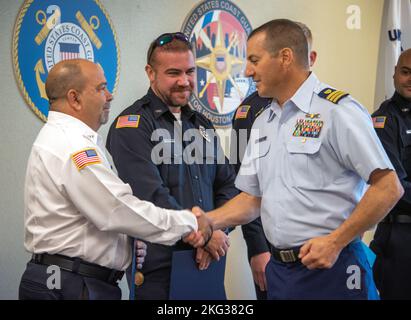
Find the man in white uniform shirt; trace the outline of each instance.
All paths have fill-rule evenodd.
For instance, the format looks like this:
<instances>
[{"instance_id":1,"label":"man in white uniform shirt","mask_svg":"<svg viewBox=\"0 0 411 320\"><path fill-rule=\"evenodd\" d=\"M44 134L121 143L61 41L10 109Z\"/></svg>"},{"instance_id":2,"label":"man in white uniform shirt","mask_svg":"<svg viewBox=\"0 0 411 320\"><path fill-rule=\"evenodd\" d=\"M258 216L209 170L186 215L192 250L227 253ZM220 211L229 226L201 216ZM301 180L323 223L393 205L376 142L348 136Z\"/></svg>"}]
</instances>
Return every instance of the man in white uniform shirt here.
<instances>
[{"instance_id":1,"label":"man in white uniform shirt","mask_svg":"<svg viewBox=\"0 0 411 320\"><path fill-rule=\"evenodd\" d=\"M112 95L108 90L103 70L91 61L77 59L60 62L51 70L46 82L46 90L50 105L48 120L34 143L28 163L25 184L25 247L33 256L22 277L19 290L19 299L121 299L121 293L117 283L131 261L131 247L127 235L152 242L171 245L191 232L195 239L189 242L194 246L200 246L210 237L212 228L205 216L194 216L189 210L176 211L157 208L152 203L140 200L132 195L131 188L114 174L106 157L103 140L96 132L102 124L107 123ZM50 273L49 265L57 267L60 277ZM50 276L56 277L51 282Z\"/></svg>"}]
</instances>

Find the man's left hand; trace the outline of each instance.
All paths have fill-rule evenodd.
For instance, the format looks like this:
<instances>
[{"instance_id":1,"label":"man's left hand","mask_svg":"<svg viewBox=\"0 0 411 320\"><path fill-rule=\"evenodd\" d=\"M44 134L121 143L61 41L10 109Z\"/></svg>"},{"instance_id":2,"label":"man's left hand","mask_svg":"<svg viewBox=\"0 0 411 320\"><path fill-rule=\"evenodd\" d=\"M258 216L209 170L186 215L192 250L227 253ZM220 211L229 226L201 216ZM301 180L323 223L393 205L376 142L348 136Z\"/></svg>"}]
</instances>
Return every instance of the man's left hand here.
<instances>
[{"instance_id":1,"label":"man's left hand","mask_svg":"<svg viewBox=\"0 0 411 320\"><path fill-rule=\"evenodd\" d=\"M225 256L230 245L229 238L223 231L219 230L215 231L214 231L212 236L210 240L205 248L211 255L215 260L219 261L220 257L221 257Z\"/></svg>"},{"instance_id":2,"label":"man's left hand","mask_svg":"<svg viewBox=\"0 0 411 320\"><path fill-rule=\"evenodd\" d=\"M201 248L197 248L196 255L196 261L198 264L199 271L200 270L206 270L209 266L212 260L212 258L210 254L205 250Z\"/></svg>"},{"instance_id":3,"label":"man's left hand","mask_svg":"<svg viewBox=\"0 0 411 320\"><path fill-rule=\"evenodd\" d=\"M324 268L328 269L332 267L336 261L342 249L336 243L334 239L331 235L326 235L328 236L317 237L309 240L301 247L300 252L298 257L300 258L302 263L309 269Z\"/></svg>"}]
</instances>

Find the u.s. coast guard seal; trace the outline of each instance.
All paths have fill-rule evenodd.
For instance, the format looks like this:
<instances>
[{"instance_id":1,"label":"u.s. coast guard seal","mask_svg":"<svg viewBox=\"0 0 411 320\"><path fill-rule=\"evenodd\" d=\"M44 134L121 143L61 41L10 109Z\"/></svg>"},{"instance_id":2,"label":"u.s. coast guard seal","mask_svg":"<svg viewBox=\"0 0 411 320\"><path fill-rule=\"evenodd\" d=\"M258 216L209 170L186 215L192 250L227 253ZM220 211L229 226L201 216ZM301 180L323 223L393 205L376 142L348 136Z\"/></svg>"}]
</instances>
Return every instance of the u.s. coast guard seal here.
<instances>
[{"instance_id":1,"label":"u.s. coast guard seal","mask_svg":"<svg viewBox=\"0 0 411 320\"><path fill-rule=\"evenodd\" d=\"M106 11L99 0L26 0L21 8L16 21L13 37L13 46L12 50L14 70L17 82L24 98L32 109L44 122L48 117L49 105L45 90L45 80L51 68L59 61L78 58L86 59L100 64L104 70L108 84L108 88L112 93L116 90L119 74L119 47L113 25Z\"/></svg>"},{"instance_id":2,"label":"u.s. coast guard seal","mask_svg":"<svg viewBox=\"0 0 411 320\"><path fill-rule=\"evenodd\" d=\"M233 114L240 103L252 90L252 80L244 76L246 61L246 40L252 29L249 21L242 11L234 4L227 0L207 0L201 2L190 12L182 26L182 32L188 36L195 52L197 71L197 89L190 99L190 106L204 115L213 122L216 127L230 127Z\"/></svg>"}]
</instances>

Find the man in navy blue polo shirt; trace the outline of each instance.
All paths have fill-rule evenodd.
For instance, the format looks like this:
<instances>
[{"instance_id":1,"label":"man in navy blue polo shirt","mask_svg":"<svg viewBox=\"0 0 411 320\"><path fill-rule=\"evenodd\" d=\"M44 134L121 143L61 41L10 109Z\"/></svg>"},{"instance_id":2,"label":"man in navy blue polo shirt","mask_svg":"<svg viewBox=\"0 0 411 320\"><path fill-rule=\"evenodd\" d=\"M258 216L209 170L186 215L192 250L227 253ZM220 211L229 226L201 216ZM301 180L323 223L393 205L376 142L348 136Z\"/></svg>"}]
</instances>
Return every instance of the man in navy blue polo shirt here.
<instances>
[{"instance_id":1,"label":"man in navy blue polo shirt","mask_svg":"<svg viewBox=\"0 0 411 320\"><path fill-rule=\"evenodd\" d=\"M113 124L108 135L107 148L111 154L120 177L132 187L134 195L141 199L150 201L163 208L191 208L196 205L211 210L220 206L238 193L234 185L235 173L225 157L211 122L198 112L192 110L187 103L194 88L195 70L194 58L189 41L183 33L168 33L160 36L150 44L147 56L146 72L150 81L150 88L145 96L123 111ZM180 242L172 248L147 242L147 254L142 270L144 277L144 283L136 289L135 295L137 299L169 299L169 292L172 256L173 250L189 250L193 248ZM197 249L194 255L200 269L207 269L212 259L218 260L225 255L229 246L229 236L222 231L215 231L210 241L204 249Z\"/></svg>"}]
</instances>

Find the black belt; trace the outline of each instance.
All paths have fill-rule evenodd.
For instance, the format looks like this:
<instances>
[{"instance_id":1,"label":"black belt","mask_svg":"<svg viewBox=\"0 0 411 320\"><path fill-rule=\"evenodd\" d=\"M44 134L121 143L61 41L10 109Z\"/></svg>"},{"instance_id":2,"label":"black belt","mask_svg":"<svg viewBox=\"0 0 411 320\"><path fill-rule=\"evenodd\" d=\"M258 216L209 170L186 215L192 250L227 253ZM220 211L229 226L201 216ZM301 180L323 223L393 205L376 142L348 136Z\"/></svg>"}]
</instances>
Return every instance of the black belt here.
<instances>
[{"instance_id":1,"label":"black belt","mask_svg":"<svg viewBox=\"0 0 411 320\"><path fill-rule=\"evenodd\" d=\"M407 224L411 223L411 215L401 214L389 214L380 222L385 223L389 223L393 224L394 223L403 224Z\"/></svg>"},{"instance_id":2,"label":"black belt","mask_svg":"<svg viewBox=\"0 0 411 320\"><path fill-rule=\"evenodd\" d=\"M86 262L79 258L73 258L61 255L52 255L46 253L42 254L33 254L31 262L38 264L47 265L55 265L59 267L64 270L78 274L87 277L95 278L109 283L114 284L123 277L124 271L119 271L114 269L110 269L106 267L100 266L96 264Z\"/></svg>"},{"instance_id":3,"label":"black belt","mask_svg":"<svg viewBox=\"0 0 411 320\"><path fill-rule=\"evenodd\" d=\"M273 246L269 244L271 254L275 259L284 263L290 263L299 262L300 260L298 257L299 252L301 247L297 247L288 249L278 249Z\"/></svg>"}]
</instances>

